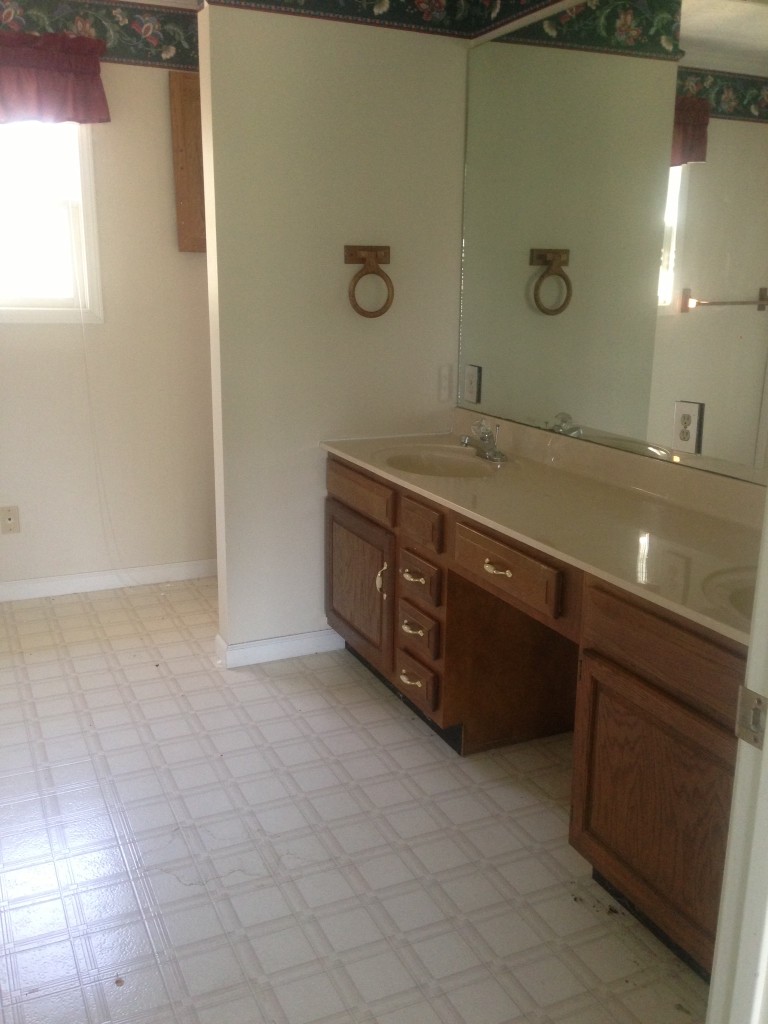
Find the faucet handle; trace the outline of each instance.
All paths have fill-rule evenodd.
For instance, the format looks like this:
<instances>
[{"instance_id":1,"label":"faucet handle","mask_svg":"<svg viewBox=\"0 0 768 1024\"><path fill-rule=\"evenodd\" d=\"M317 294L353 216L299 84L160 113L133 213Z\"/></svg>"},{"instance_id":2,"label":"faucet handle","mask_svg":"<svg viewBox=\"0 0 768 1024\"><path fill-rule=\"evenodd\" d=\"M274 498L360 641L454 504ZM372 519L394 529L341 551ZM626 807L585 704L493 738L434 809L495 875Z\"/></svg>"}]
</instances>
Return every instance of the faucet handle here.
<instances>
[{"instance_id":1,"label":"faucet handle","mask_svg":"<svg viewBox=\"0 0 768 1024\"><path fill-rule=\"evenodd\" d=\"M471 425L471 429L474 436L481 440L489 440L492 436L492 431L490 426L482 418Z\"/></svg>"}]
</instances>

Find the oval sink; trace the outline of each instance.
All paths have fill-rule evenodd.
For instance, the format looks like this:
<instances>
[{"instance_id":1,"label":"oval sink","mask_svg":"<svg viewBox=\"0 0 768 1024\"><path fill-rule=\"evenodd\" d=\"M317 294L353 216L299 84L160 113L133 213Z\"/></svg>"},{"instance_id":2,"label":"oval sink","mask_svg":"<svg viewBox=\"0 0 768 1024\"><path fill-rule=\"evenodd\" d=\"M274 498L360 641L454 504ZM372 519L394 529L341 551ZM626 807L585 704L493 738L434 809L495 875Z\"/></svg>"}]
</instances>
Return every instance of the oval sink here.
<instances>
[{"instance_id":1,"label":"oval sink","mask_svg":"<svg viewBox=\"0 0 768 1024\"><path fill-rule=\"evenodd\" d=\"M383 454L384 462L391 468L419 475L447 477L463 477L468 478L490 476L499 470L500 464L482 460L473 449L435 445L415 445L392 450Z\"/></svg>"},{"instance_id":2,"label":"oval sink","mask_svg":"<svg viewBox=\"0 0 768 1024\"><path fill-rule=\"evenodd\" d=\"M751 619L756 583L756 574L753 568L738 568L737 569L725 570L711 574L702 581L702 592L718 609L732 609L745 619Z\"/></svg>"}]
</instances>

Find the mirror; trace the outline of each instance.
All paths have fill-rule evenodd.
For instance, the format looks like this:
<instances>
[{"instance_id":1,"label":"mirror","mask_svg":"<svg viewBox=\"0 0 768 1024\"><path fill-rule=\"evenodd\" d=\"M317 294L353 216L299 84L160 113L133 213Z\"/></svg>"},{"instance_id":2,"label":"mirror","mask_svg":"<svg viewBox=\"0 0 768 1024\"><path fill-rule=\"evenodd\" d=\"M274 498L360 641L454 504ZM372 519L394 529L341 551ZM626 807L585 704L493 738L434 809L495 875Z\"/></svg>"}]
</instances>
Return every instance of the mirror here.
<instances>
[{"instance_id":1,"label":"mirror","mask_svg":"<svg viewBox=\"0 0 768 1024\"><path fill-rule=\"evenodd\" d=\"M572 417L564 429L575 436L643 453L674 457L676 402L704 403L702 454L681 457L686 464L747 479L764 479L768 417L763 409L768 348L768 314L751 307L700 308L686 315L679 312L681 288L712 300L747 300L768 282L768 125L712 118L707 162L684 170L673 305L658 307L657 287L678 63L489 41L470 52L459 393L460 407L552 430L560 412ZM542 315L533 303L533 286L542 270L528 265L531 248L569 248L573 300L561 315ZM541 296L554 307L562 300L562 285L551 279L542 285ZM466 368L481 367L480 402L472 402Z\"/></svg>"}]
</instances>

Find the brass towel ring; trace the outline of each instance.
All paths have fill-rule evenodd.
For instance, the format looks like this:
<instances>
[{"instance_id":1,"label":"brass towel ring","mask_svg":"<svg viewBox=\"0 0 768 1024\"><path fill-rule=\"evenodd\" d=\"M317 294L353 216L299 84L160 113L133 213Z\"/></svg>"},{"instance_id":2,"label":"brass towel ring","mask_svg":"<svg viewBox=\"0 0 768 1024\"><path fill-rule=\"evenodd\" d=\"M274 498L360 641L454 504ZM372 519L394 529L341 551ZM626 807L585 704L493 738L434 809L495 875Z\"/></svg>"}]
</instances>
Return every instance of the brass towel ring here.
<instances>
[{"instance_id":1,"label":"brass towel ring","mask_svg":"<svg viewBox=\"0 0 768 1024\"><path fill-rule=\"evenodd\" d=\"M390 246L365 246L345 245L344 250L346 264L362 263L363 267L354 276L349 286L348 294L352 307L359 315L369 318L374 318L383 315L391 307L394 297L394 286L392 281L385 271L381 269L380 263L388 264L390 260ZM356 289L359 282L362 278L369 275L373 275L381 278L387 288L387 296L382 306L376 310L367 310L360 306L356 298Z\"/></svg>"},{"instance_id":2,"label":"brass towel ring","mask_svg":"<svg viewBox=\"0 0 768 1024\"><path fill-rule=\"evenodd\" d=\"M536 281L533 292L533 300L538 310L546 315L556 315L562 313L570 303L572 295L572 283L563 269L569 263L569 250L543 249L531 249L529 265L536 266L546 266L545 270ZM562 301L558 306L548 307L542 302L540 293L543 282L552 277L560 278L565 288L565 295Z\"/></svg>"}]
</instances>

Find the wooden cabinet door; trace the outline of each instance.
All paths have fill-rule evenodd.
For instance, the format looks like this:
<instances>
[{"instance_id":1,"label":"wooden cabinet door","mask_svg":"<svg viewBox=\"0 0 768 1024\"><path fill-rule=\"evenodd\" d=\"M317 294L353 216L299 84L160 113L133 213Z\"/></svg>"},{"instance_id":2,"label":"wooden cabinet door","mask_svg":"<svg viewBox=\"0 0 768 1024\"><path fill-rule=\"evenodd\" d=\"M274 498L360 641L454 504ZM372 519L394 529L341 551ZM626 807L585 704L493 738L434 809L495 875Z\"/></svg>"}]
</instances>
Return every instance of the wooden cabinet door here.
<instances>
[{"instance_id":1,"label":"wooden cabinet door","mask_svg":"<svg viewBox=\"0 0 768 1024\"><path fill-rule=\"evenodd\" d=\"M393 645L395 554L394 534L333 499L326 499L326 614L330 625L364 658L375 668L384 673L391 672L393 661Z\"/></svg>"},{"instance_id":2,"label":"wooden cabinet door","mask_svg":"<svg viewBox=\"0 0 768 1024\"><path fill-rule=\"evenodd\" d=\"M206 252L206 236L205 221L199 74L195 72L171 71L169 75L170 101L174 178L176 202L178 247L180 251Z\"/></svg>"},{"instance_id":3,"label":"wooden cabinet door","mask_svg":"<svg viewBox=\"0 0 768 1024\"><path fill-rule=\"evenodd\" d=\"M711 968L727 837L737 740L729 732L608 660L587 652L583 658L577 693L571 840L601 875L707 971Z\"/></svg>"}]
</instances>

